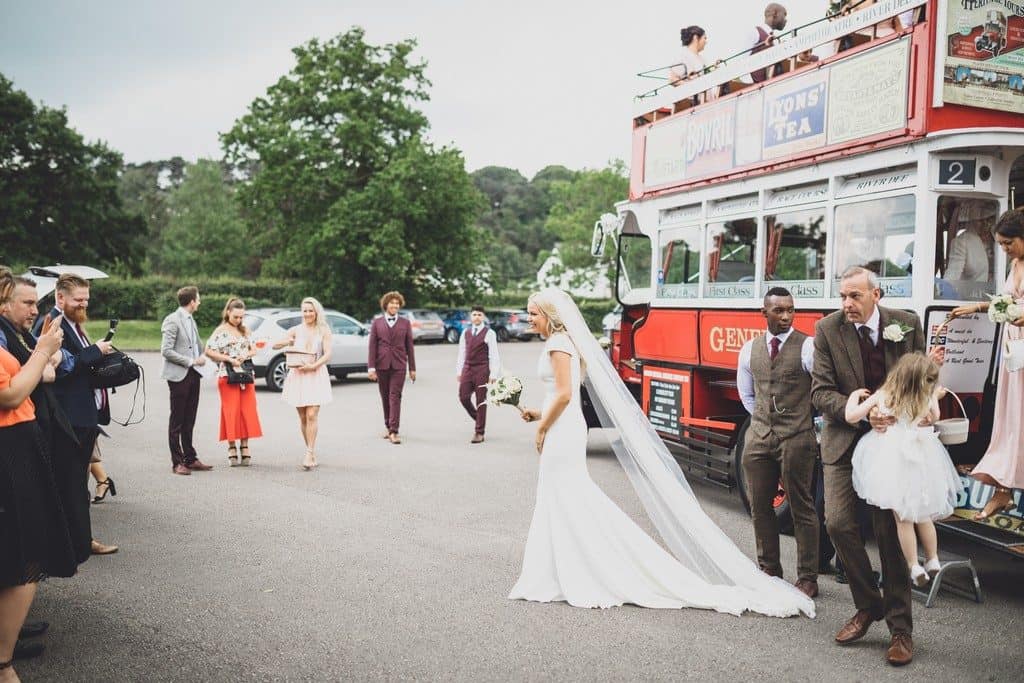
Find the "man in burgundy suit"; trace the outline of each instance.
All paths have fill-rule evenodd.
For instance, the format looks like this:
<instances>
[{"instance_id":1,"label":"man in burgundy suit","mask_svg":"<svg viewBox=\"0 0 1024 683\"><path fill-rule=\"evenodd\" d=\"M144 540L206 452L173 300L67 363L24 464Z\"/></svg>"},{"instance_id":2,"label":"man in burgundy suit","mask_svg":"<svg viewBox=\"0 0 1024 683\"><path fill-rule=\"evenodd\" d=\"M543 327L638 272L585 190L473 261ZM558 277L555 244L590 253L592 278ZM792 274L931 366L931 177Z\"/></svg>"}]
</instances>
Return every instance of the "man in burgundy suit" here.
<instances>
[{"instance_id":1,"label":"man in burgundy suit","mask_svg":"<svg viewBox=\"0 0 1024 683\"><path fill-rule=\"evenodd\" d=\"M397 314L405 302L401 294L392 290L382 296L380 302L384 315L374 320L370 328L368 360L368 375L370 380L378 382L387 432L385 436L394 444L400 444L399 427L402 392L407 367L410 380L415 382L416 376L412 329L409 320Z\"/></svg>"},{"instance_id":2,"label":"man in burgundy suit","mask_svg":"<svg viewBox=\"0 0 1024 683\"><path fill-rule=\"evenodd\" d=\"M486 325L484 309L480 306L473 306L470 315L471 325L463 330L460 339L456 370L456 374L459 385L459 400L475 423L475 431L471 443L480 443L484 441L487 408L486 404L487 384L497 379L500 363L495 332Z\"/></svg>"}]
</instances>

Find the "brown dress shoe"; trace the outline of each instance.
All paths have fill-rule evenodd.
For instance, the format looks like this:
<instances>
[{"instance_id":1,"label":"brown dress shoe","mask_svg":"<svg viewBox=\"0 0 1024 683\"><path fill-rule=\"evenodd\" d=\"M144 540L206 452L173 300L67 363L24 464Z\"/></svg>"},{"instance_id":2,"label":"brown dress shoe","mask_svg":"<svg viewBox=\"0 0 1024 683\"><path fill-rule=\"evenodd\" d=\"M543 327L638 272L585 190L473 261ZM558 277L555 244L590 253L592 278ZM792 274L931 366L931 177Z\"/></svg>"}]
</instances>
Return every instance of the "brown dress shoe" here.
<instances>
[{"instance_id":1,"label":"brown dress shoe","mask_svg":"<svg viewBox=\"0 0 1024 683\"><path fill-rule=\"evenodd\" d=\"M882 617L874 617L869 610L858 610L854 616L837 632L835 639L836 643L843 645L854 642L864 636L872 622L880 620Z\"/></svg>"},{"instance_id":2,"label":"brown dress shoe","mask_svg":"<svg viewBox=\"0 0 1024 683\"><path fill-rule=\"evenodd\" d=\"M475 444L484 442L484 435L479 433L475 433L470 443Z\"/></svg>"},{"instance_id":3,"label":"brown dress shoe","mask_svg":"<svg viewBox=\"0 0 1024 683\"><path fill-rule=\"evenodd\" d=\"M818 596L819 592L817 580L802 578L796 581L794 585L799 590L812 599Z\"/></svg>"},{"instance_id":4,"label":"brown dress shoe","mask_svg":"<svg viewBox=\"0 0 1024 683\"><path fill-rule=\"evenodd\" d=\"M179 475L191 475L191 471L186 465L180 464L175 466L172 470L173 473Z\"/></svg>"},{"instance_id":5,"label":"brown dress shoe","mask_svg":"<svg viewBox=\"0 0 1024 683\"><path fill-rule=\"evenodd\" d=\"M392 444L400 444L401 440L398 434L396 433L391 433L388 438Z\"/></svg>"},{"instance_id":6,"label":"brown dress shoe","mask_svg":"<svg viewBox=\"0 0 1024 683\"><path fill-rule=\"evenodd\" d=\"M91 540L91 555L106 555L118 552L118 546L103 544L95 540Z\"/></svg>"},{"instance_id":7,"label":"brown dress shoe","mask_svg":"<svg viewBox=\"0 0 1024 683\"><path fill-rule=\"evenodd\" d=\"M890 647L887 652L887 662L893 666L903 666L910 663L913 657L913 645L911 635L905 632L897 631L892 634Z\"/></svg>"},{"instance_id":8,"label":"brown dress shoe","mask_svg":"<svg viewBox=\"0 0 1024 683\"><path fill-rule=\"evenodd\" d=\"M213 466L207 465L197 459L191 463L187 465L188 469L195 471L208 471L213 469Z\"/></svg>"}]
</instances>

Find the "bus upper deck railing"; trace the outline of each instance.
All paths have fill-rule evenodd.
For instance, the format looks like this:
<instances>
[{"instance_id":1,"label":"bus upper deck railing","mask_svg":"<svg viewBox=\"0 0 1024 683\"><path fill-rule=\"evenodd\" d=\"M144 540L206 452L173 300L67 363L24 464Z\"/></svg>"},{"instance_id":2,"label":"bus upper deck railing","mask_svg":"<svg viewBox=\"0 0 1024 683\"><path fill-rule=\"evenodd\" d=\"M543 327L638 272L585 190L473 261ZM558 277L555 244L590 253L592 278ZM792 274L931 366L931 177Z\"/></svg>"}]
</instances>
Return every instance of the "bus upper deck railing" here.
<instances>
[{"instance_id":1,"label":"bus upper deck railing","mask_svg":"<svg viewBox=\"0 0 1024 683\"><path fill-rule=\"evenodd\" d=\"M634 126L645 125L691 108L714 102L716 97L767 84L791 71L816 65L817 61L803 58L813 50L846 38L849 47L855 47L874 40L875 26L912 9L915 13L915 23L927 23L929 17L923 16L928 0L882 0L875 4L848 14L826 17L783 34L778 43L753 54L745 51L706 69L703 75L684 80L675 86L666 83L652 90L637 95L634 107ZM742 79L752 73L763 69L771 73L778 64L782 73L760 83L747 82Z\"/></svg>"}]
</instances>

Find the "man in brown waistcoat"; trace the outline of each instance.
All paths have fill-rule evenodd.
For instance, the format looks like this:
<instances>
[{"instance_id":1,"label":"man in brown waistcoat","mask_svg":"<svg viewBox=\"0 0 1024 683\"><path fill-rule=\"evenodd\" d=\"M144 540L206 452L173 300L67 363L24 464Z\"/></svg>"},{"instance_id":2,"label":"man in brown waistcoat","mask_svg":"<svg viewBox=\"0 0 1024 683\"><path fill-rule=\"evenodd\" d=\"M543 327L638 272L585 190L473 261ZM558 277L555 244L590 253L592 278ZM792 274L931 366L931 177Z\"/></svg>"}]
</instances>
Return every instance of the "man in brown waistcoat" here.
<instances>
[{"instance_id":1,"label":"man in brown waistcoat","mask_svg":"<svg viewBox=\"0 0 1024 683\"><path fill-rule=\"evenodd\" d=\"M859 438L872 428L883 430L895 420L873 413L869 424L851 426L845 420L845 406L850 394L861 388L877 390L901 355L915 351L925 352L925 340L920 319L913 313L878 306L881 293L876 273L856 265L842 274L839 292L843 309L826 316L816 324L811 396L813 405L824 418L821 446L824 480L826 529L846 570L857 612L836 634L835 641L842 646L864 637L872 622L885 618L892 634L886 661L895 666L908 664L913 656L910 575L898 540L893 512L868 505L879 550L883 576L882 595L878 590L856 519L857 495L852 484L852 454ZM937 350L932 358L940 362Z\"/></svg>"},{"instance_id":2,"label":"man in brown waistcoat","mask_svg":"<svg viewBox=\"0 0 1024 683\"><path fill-rule=\"evenodd\" d=\"M817 572L818 567L819 521L816 515L813 492L817 446L814 434L812 408L809 400L814 349L812 338L792 328L795 306L791 293L783 287L773 287L765 294L762 311L767 321L767 333L748 341L741 350L737 373L737 387L744 406L751 415L744 442L742 461L755 535L759 567L767 574L782 578L783 570L780 562L779 527L773 504L781 480L790 503L798 554L798 576L795 586L811 598L818 596Z\"/></svg>"},{"instance_id":3,"label":"man in brown waistcoat","mask_svg":"<svg viewBox=\"0 0 1024 683\"><path fill-rule=\"evenodd\" d=\"M496 333L486 325L484 309L480 306L473 306L470 315L471 325L464 329L460 337L456 371L457 381L459 385L459 400L475 423L475 431L470 443L480 443L484 441L487 409L486 402L487 384L497 379L500 366Z\"/></svg>"}]
</instances>

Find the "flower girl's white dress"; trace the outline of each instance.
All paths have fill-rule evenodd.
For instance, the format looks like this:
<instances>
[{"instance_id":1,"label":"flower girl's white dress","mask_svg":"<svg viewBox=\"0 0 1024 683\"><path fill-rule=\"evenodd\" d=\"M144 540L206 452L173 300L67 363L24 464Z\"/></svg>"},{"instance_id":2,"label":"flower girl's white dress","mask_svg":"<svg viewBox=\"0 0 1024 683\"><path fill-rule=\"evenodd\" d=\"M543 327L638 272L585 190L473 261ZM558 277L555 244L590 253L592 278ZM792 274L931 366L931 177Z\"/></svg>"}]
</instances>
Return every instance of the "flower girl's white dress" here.
<instances>
[{"instance_id":1,"label":"flower girl's white dress","mask_svg":"<svg viewBox=\"0 0 1024 683\"><path fill-rule=\"evenodd\" d=\"M883 433L873 430L862 436L855 448L852 459L854 488L858 495L869 503L880 508L893 510L903 521L924 522L943 518L952 514L957 496L963 487L946 449L932 426L917 426L917 421L903 416ZM891 414L885 408L883 401L878 406L883 413Z\"/></svg>"}]
</instances>

